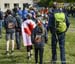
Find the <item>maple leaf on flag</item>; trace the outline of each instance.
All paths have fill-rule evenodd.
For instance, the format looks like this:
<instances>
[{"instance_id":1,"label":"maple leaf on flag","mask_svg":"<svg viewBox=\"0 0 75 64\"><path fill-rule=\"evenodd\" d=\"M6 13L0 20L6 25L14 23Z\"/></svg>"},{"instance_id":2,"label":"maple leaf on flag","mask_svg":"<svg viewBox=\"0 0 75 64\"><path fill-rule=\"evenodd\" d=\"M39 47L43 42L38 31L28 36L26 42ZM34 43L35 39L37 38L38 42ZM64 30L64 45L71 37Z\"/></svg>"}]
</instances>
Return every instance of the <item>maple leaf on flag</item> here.
<instances>
[{"instance_id":1,"label":"maple leaf on flag","mask_svg":"<svg viewBox=\"0 0 75 64\"><path fill-rule=\"evenodd\" d=\"M31 32L29 28L27 27L28 28L24 28L24 32L28 34L29 35L31 35Z\"/></svg>"},{"instance_id":2,"label":"maple leaf on flag","mask_svg":"<svg viewBox=\"0 0 75 64\"><path fill-rule=\"evenodd\" d=\"M29 28L32 33L33 27L34 25L30 22L28 25Z\"/></svg>"}]
</instances>

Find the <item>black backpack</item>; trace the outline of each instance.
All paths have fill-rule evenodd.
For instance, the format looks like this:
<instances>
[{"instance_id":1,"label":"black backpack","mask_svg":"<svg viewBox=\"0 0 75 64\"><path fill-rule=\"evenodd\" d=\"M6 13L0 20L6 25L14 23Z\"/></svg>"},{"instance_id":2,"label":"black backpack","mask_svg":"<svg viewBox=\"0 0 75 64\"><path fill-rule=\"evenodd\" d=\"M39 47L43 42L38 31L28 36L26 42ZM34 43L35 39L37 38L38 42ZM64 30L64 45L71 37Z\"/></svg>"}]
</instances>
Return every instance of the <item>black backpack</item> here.
<instances>
[{"instance_id":1,"label":"black backpack","mask_svg":"<svg viewBox=\"0 0 75 64\"><path fill-rule=\"evenodd\" d=\"M21 28L21 25L22 21L20 17L21 16L15 16L17 23L16 21L16 26L17 28Z\"/></svg>"}]
</instances>

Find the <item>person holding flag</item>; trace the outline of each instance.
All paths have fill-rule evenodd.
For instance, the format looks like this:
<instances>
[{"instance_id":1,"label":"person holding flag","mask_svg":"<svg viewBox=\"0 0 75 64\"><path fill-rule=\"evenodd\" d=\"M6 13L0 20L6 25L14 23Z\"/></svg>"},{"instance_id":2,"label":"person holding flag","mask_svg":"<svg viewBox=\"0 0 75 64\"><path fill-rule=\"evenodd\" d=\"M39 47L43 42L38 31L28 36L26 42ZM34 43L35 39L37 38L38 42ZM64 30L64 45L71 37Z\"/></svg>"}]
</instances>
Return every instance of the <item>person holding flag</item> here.
<instances>
[{"instance_id":1,"label":"person holding flag","mask_svg":"<svg viewBox=\"0 0 75 64\"><path fill-rule=\"evenodd\" d=\"M28 55L27 57L29 60L32 54L32 48L31 35L32 30L34 29L36 25L34 21L31 20L32 15L29 13L28 12L27 18L22 24L22 31L23 43L25 47L26 45L27 49L27 55Z\"/></svg>"}]
</instances>

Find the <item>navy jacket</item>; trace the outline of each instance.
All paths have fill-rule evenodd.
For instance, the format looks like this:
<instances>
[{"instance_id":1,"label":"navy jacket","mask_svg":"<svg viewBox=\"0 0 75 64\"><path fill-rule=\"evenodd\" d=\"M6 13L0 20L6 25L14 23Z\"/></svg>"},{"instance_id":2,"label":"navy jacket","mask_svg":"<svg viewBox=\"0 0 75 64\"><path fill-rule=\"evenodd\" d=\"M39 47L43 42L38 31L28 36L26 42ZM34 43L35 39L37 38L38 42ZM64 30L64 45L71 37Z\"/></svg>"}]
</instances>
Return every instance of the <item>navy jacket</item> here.
<instances>
[{"instance_id":1,"label":"navy jacket","mask_svg":"<svg viewBox=\"0 0 75 64\"><path fill-rule=\"evenodd\" d=\"M36 48L44 47L44 45L47 41L48 40L47 30L45 28L44 29L45 32L43 34L39 34L42 35L42 41L38 43L37 43L34 41L35 40L36 34L38 34L38 32L39 30L38 29L40 28L38 26L35 27L34 30L32 31L31 40L32 40L32 42ZM43 26L44 27L44 26Z\"/></svg>"},{"instance_id":2,"label":"navy jacket","mask_svg":"<svg viewBox=\"0 0 75 64\"><path fill-rule=\"evenodd\" d=\"M21 30L22 18L17 14L15 17L17 22L16 29L17 32L21 32Z\"/></svg>"}]
</instances>

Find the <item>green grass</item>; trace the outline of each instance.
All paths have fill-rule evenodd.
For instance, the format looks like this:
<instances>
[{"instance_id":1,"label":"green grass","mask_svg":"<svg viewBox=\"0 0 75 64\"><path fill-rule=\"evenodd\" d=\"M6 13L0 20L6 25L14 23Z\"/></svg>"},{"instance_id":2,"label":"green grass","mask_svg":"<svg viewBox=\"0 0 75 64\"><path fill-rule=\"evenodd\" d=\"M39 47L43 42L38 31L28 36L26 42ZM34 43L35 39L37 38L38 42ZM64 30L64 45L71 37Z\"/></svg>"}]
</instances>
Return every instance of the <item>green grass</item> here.
<instances>
[{"instance_id":1,"label":"green grass","mask_svg":"<svg viewBox=\"0 0 75 64\"><path fill-rule=\"evenodd\" d=\"M3 28L3 32L2 36L3 36L1 40L0 38L0 64L30 64L28 63L32 64L36 64L34 62L34 56L29 62L26 58L27 55L26 50L26 49L23 45L22 43L21 48L21 50L16 50L16 43L15 46L15 51L13 56L9 55L11 56L7 56L5 55L6 47L5 34L5 32ZM75 64L75 18L69 18L71 24L69 29L66 34L66 40L65 44L66 52L66 58L67 64ZM44 54L44 60L45 64L49 64L51 63L47 63L51 60L51 54L52 56L51 51L51 42L50 37L51 37L49 33L49 39L48 44L45 45ZM58 61L60 61L60 57L59 46L57 46L57 51ZM62 64L59 62L57 62L57 64ZM11 47L10 46L10 48L11 48Z\"/></svg>"}]
</instances>

